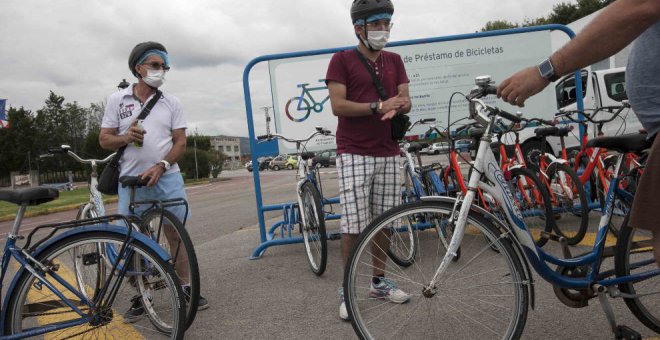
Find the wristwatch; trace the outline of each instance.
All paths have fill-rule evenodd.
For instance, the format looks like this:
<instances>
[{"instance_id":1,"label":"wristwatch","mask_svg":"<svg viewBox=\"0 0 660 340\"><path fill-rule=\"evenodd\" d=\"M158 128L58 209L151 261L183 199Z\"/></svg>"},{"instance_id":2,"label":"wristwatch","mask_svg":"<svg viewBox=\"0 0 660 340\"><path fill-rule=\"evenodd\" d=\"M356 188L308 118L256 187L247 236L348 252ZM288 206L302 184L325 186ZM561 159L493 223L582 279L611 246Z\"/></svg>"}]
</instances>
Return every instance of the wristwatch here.
<instances>
[{"instance_id":1,"label":"wristwatch","mask_svg":"<svg viewBox=\"0 0 660 340\"><path fill-rule=\"evenodd\" d=\"M370 108L372 112L374 115L378 114L378 112L379 102L371 102L370 104Z\"/></svg>"},{"instance_id":2,"label":"wristwatch","mask_svg":"<svg viewBox=\"0 0 660 340\"><path fill-rule=\"evenodd\" d=\"M552 82L557 81L559 77L556 75L555 70L549 58L547 58L538 65L538 69L541 77L547 80Z\"/></svg>"},{"instance_id":3,"label":"wristwatch","mask_svg":"<svg viewBox=\"0 0 660 340\"><path fill-rule=\"evenodd\" d=\"M160 165L165 169L163 170L167 171L171 168L171 164L167 161L163 159L164 160L159 161L158 165Z\"/></svg>"}]
</instances>

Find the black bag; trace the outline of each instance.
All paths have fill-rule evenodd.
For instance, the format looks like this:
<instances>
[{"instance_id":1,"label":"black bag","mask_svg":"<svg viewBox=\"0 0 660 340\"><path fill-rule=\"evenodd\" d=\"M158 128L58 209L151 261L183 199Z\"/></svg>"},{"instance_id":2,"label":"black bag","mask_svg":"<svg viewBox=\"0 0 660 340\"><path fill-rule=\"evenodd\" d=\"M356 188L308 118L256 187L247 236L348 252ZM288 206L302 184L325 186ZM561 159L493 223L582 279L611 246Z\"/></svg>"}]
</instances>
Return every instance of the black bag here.
<instances>
[{"instance_id":1,"label":"black bag","mask_svg":"<svg viewBox=\"0 0 660 340\"><path fill-rule=\"evenodd\" d=\"M119 148L112 160L107 164L98 179L97 190L103 194L108 195L117 195L118 193L120 167L119 166L119 162L127 146ZM157 101L158 101L162 94L160 90L157 90L153 97L141 112L137 119L145 119Z\"/></svg>"},{"instance_id":2,"label":"black bag","mask_svg":"<svg viewBox=\"0 0 660 340\"><path fill-rule=\"evenodd\" d=\"M391 120L391 131L392 139L396 141L403 139L408 129L411 125L409 116L405 114L396 114ZM360 51L356 47L355 51L369 72L372 78L374 84L381 100L384 101L388 99L386 92L377 76L374 71Z\"/></svg>"}]
</instances>

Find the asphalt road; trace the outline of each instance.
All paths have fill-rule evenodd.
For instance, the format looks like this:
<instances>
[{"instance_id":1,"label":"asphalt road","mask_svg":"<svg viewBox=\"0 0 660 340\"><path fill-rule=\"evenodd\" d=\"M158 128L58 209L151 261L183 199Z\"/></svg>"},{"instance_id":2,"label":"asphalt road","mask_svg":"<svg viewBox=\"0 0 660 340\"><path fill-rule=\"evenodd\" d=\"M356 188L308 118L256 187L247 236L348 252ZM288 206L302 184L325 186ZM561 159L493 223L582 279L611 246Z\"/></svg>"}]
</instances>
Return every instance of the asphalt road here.
<instances>
[{"instance_id":1,"label":"asphalt road","mask_svg":"<svg viewBox=\"0 0 660 340\"><path fill-rule=\"evenodd\" d=\"M355 339L351 325L338 319L338 289L342 279L338 241L329 242L329 266L322 277L317 277L309 270L302 244L270 247L260 259L250 261L249 256L259 244L259 234L252 174L243 169L221 173L222 181L186 188L193 215L187 225L197 251L201 273L202 293L210 302L211 307L199 313L195 322L185 335L191 339ZM574 310L565 306L555 298L551 287L536 274L536 311L530 311L523 339L611 339L607 321L597 300L591 300L588 307ZM261 171L262 192L266 204L294 201L295 171ZM639 323L630 313L621 300L611 300L618 322L628 325L641 332L646 337L658 336ZM75 211L25 219L23 233L38 224L55 222L75 218ZM332 197L337 195L337 182L334 168L327 168L322 175L325 197ZM268 213L268 227L280 218L280 214ZM10 226L11 222L1 222L0 229L4 234ZM329 232L337 229L337 222L328 222Z\"/></svg>"}]
</instances>

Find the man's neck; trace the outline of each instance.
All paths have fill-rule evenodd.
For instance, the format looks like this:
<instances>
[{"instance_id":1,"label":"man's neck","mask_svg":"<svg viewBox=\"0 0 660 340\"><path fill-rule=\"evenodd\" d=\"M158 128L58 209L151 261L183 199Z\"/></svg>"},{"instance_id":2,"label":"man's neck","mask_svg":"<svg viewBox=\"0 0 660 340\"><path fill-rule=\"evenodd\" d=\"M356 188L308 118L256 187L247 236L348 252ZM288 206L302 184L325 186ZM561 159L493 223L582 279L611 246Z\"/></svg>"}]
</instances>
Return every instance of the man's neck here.
<instances>
[{"instance_id":1,"label":"man's neck","mask_svg":"<svg viewBox=\"0 0 660 340\"><path fill-rule=\"evenodd\" d=\"M382 50L373 51L364 45L364 43L360 42L358 46L359 51L367 58L370 60L375 62Z\"/></svg>"},{"instance_id":2,"label":"man's neck","mask_svg":"<svg viewBox=\"0 0 660 340\"><path fill-rule=\"evenodd\" d=\"M143 104L154 92L155 94L155 89L154 89L147 85L144 81L140 79L138 83L134 85L133 89L133 93L135 97L137 97Z\"/></svg>"}]
</instances>

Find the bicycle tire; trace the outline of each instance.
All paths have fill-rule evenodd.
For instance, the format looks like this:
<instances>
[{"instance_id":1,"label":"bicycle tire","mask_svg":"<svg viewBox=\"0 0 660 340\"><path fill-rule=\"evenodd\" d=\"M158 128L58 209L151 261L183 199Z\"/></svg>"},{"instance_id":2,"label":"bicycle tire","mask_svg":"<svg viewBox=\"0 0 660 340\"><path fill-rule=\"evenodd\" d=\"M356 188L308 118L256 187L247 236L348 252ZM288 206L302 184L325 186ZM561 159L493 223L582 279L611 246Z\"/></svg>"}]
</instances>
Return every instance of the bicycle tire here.
<instances>
[{"instance_id":1,"label":"bicycle tire","mask_svg":"<svg viewBox=\"0 0 660 340\"><path fill-rule=\"evenodd\" d=\"M374 237L393 224L418 214L433 214L442 219L450 218L454 203L435 201L418 201L394 207L378 217L361 233L351 254L345 270L344 283L345 301L354 331L360 339L393 338L424 338L471 339L492 338L493 332L505 339L517 339L521 336L527 317L529 293L524 283L524 274L522 265L508 238L501 236L501 232L481 215L470 212L461 248L464 255L456 262L450 261L449 267L432 291L433 295L420 294L420 287L426 287L446 252L437 237L429 233L420 233L419 254L412 266L403 268L390 261L385 265L385 275L398 280L399 289L413 293L408 302L399 304L382 302L371 293L372 262L375 255L372 251L383 251L373 241ZM460 294L467 292L464 296L447 297L446 294ZM491 246L497 247L498 253L490 252ZM484 294L486 285L489 293Z\"/></svg>"},{"instance_id":2,"label":"bicycle tire","mask_svg":"<svg viewBox=\"0 0 660 340\"><path fill-rule=\"evenodd\" d=\"M552 163L546 170L548 190L552 192L555 199L552 201L553 213L561 216L561 225L564 226L568 223L577 223L577 231L571 231L567 228L560 228L560 223L555 223L556 229L556 233L566 239L568 245L575 245L581 242L586 234L589 223L589 211L588 202L584 188L576 172L567 165L559 163ZM578 217L578 221L572 217ZM579 204L578 208L575 204Z\"/></svg>"},{"instance_id":3,"label":"bicycle tire","mask_svg":"<svg viewBox=\"0 0 660 340\"><path fill-rule=\"evenodd\" d=\"M306 120L309 116L311 112L312 108L309 104L309 102L303 97L293 97L289 99L285 105L285 113L288 118L292 121L297 122L301 122ZM302 115L302 118L298 118L293 115L289 110L290 105L296 101L300 101L301 100L304 102L305 106L303 110L299 110L295 109L293 113L306 110L305 114ZM296 105L295 103L294 106Z\"/></svg>"},{"instance_id":4,"label":"bicycle tire","mask_svg":"<svg viewBox=\"0 0 660 340\"><path fill-rule=\"evenodd\" d=\"M622 224L616 246L615 265L615 272L617 277L622 277L657 269L657 265L654 259L654 251L652 241L652 231L628 226L628 221L630 214L626 214ZM635 295L635 297L624 297L624 301L628 308L639 321L656 333L660 333L660 306L657 297L660 292L660 274L642 281L623 283L618 286L622 293Z\"/></svg>"},{"instance_id":5,"label":"bicycle tire","mask_svg":"<svg viewBox=\"0 0 660 340\"><path fill-rule=\"evenodd\" d=\"M115 275L110 287L115 283L119 283L117 293L112 297L112 301L106 309L97 306L99 313L93 315L102 322L94 326L91 322L47 334L57 337L68 337L81 333L111 331L116 328L122 332L109 337L129 338L140 336L151 339L165 336L174 339L182 339L185 331L185 302L180 284L172 266L158 256L157 251L150 246L136 239L132 239L129 248L133 256L133 260L148 265L149 270L140 273L122 277L122 283L117 282L119 276ZM52 317L56 315L58 319L49 322L58 323L65 321L77 320L81 317L68 307L56 302L61 301L54 293L38 284L35 276L26 270L22 270L11 293L5 320L5 331L7 335L17 333L24 329L41 326L53 319L44 319L45 315ZM39 262L53 264L49 273L58 272L59 276L67 281L75 280L68 271L72 248L91 246L92 252L85 253L91 261L103 262L93 250L98 247L115 246L120 247L125 241L125 235L104 231L93 231L69 236L53 243L35 256ZM168 334L164 334L163 330L153 329L147 325L154 323L151 319L153 315L140 315L134 322L135 327L127 326L124 319L115 314L128 310L136 291L131 283L135 278L156 280L150 284L159 284L159 289L152 291L151 307L157 306L158 317L169 322L170 328L166 330ZM30 313L24 313L36 307L47 310L51 307L51 312L36 313L40 310ZM68 299L72 299L73 293L61 289L61 285L57 284ZM106 310L108 314L100 314ZM84 310L83 305L78 306ZM73 282L68 283L75 286Z\"/></svg>"},{"instance_id":6,"label":"bicycle tire","mask_svg":"<svg viewBox=\"0 0 660 340\"><path fill-rule=\"evenodd\" d=\"M532 170L525 168L514 168L510 170L511 178L509 181L511 191L515 201L523 215L526 225L536 244L540 247L544 246L547 242L548 238L542 236L541 230L549 233L556 228L554 218L549 216L553 216L549 193L536 175Z\"/></svg>"},{"instance_id":7,"label":"bicycle tire","mask_svg":"<svg viewBox=\"0 0 660 340\"><path fill-rule=\"evenodd\" d=\"M300 198L301 206L299 207L301 228L308 262L313 273L318 276L322 275L325 270L327 262L327 237L325 225L325 218L322 207L320 194L314 185L307 180L300 188Z\"/></svg>"},{"instance_id":8,"label":"bicycle tire","mask_svg":"<svg viewBox=\"0 0 660 340\"><path fill-rule=\"evenodd\" d=\"M166 237L157 229L160 225L161 211L157 210L149 210L144 213L141 218L142 222L141 232L147 235L161 246L172 258L172 264L177 272L176 260L180 253L183 257L181 262L187 262L189 273L183 278L177 273L182 283L188 282L190 286L190 294L183 292L187 299L186 308L186 329L190 327L194 321L196 316L201 290L199 268L194 246L190 237L182 222L170 211L165 209L162 211L163 225L167 225L167 221L181 241L182 245L182 249L172 249ZM181 254L181 250L185 252Z\"/></svg>"}]
</instances>

